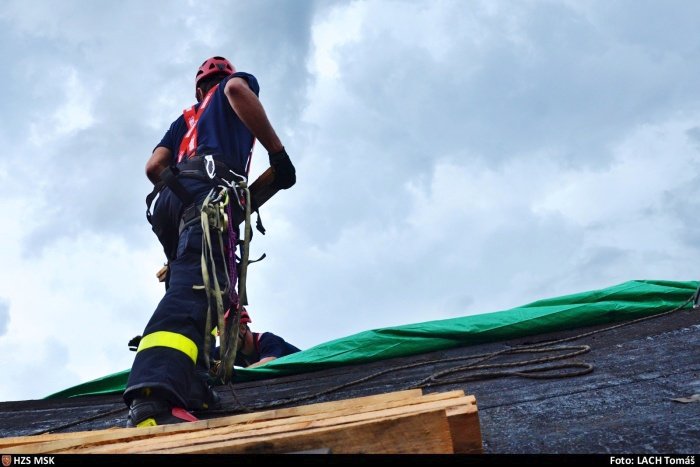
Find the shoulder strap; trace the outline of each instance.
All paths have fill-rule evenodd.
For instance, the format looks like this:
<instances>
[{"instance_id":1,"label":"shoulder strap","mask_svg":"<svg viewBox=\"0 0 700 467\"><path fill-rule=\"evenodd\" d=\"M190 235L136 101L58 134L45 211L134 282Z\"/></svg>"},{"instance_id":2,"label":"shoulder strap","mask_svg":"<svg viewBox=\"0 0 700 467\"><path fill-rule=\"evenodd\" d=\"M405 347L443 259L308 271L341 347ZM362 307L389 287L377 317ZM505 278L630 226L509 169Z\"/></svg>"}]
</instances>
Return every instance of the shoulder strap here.
<instances>
[{"instance_id":1,"label":"shoulder strap","mask_svg":"<svg viewBox=\"0 0 700 467\"><path fill-rule=\"evenodd\" d=\"M188 129L181 142L177 158L177 162L178 164L185 159L190 158L195 154L197 146L197 124L199 119L208 105L214 93L218 87L218 84L211 89L209 91L199 106L199 107L195 112L195 105L183 111L183 116Z\"/></svg>"}]
</instances>

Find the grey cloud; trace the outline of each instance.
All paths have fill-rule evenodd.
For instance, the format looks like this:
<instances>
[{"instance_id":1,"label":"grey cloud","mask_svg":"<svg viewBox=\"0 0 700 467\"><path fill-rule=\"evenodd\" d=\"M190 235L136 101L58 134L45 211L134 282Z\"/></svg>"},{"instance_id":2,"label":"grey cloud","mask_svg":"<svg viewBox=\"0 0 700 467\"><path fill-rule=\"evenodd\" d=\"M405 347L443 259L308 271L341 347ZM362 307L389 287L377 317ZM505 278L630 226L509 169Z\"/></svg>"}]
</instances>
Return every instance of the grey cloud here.
<instances>
[{"instance_id":1,"label":"grey cloud","mask_svg":"<svg viewBox=\"0 0 700 467\"><path fill-rule=\"evenodd\" d=\"M694 142L694 143L699 150L700 148L700 126L696 126L687 130L686 133L689 139Z\"/></svg>"},{"instance_id":2,"label":"grey cloud","mask_svg":"<svg viewBox=\"0 0 700 467\"><path fill-rule=\"evenodd\" d=\"M320 128L306 129L313 132L318 163L324 166L323 178L300 170L299 181L310 184L316 196L303 199L296 215L324 228L308 230L313 240L322 241L320 231L332 238L345 227L363 219L380 227L407 210L402 194L405 182L419 180L439 157L459 162L476 157L495 167L508 161L548 152L568 166L605 166L610 160L611 142L642 123L664 118L683 108L694 109L700 101L700 87L687 85L700 75L700 41L690 22L683 20L671 35L695 43L679 50L671 47L676 42L661 41L652 55L644 47L647 40L635 42L638 34L613 33L612 26L620 12L605 10L592 18L560 4L537 2L513 5L497 16L465 10L462 3L446 3L439 24L416 22L415 28L428 35L433 31L449 31L451 42L445 57L433 57L415 37L396 38L372 22L374 15L369 15L359 42L343 45L339 51L340 89L349 91L347 98L325 96L334 108ZM645 3L639 8L625 8L626 15L633 17L621 25L638 30L634 18L646 18L659 8ZM470 35L477 23L490 32L486 45ZM402 3L385 3L377 8L399 10ZM518 32L516 40L505 28L509 23ZM690 13L679 6L677 15ZM331 195L334 203L325 201Z\"/></svg>"},{"instance_id":3,"label":"grey cloud","mask_svg":"<svg viewBox=\"0 0 700 467\"><path fill-rule=\"evenodd\" d=\"M658 3L648 0L640 1L628 0L613 2L597 2L595 10L591 10L590 18L604 29L606 34L625 43L641 46L660 57L674 51L682 55L691 53L698 54L696 39L687 33L696 27L696 19L700 13L700 4L691 0L683 0L665 4L661 8Z\"/></svg>"},{"instance_id":4,"label":"grey cloud","mask_svg":"<svg viewBox=\"0 0 700 467\"><path fill-rule=\"evenodd\" d=\"M344 233L343 241L325 247L321 254L307 247L296 250L293 246L284 250L278 246L271 257L278 265L294 267L294 272L284 270L278 266L266 274L270 290L259 294L277 294L288 298L283 310L302 310L310 300L317 311L312 317L315 327L333 329L338 316L351 316L352 329L335 329L336 337L374 327L378 327L492 311L483 304L490 297L504 297L499 303L521 304L505 298L531 293L539 284L556 282L559 273L574 269L576 261L581 255L582 230L557 217L541 217L522 211L514 212L510 221L495 229L486 239L482 238L484 226L474 222L488 223L488 218L468 219L459 214L441 219L444 223L426 229L422 226L387 226L373 230L369 224ZM288 326L295 333L297 325L293 323Z\"/></svg>"},{"instance_id":5,"label":"grey cloud","mask_svg":"<svg viewBox=\"0 0 700 467\"><path fill-rule=\"evenodd\" d=\"M311 28L317 9L323 9L329 6L326 2L280 2L272 0L250 3L237 3L232 8L232 16L241 18L228 37L222 43L222 49L231 51L233 61L240 67L255 64L255 69L241 70L250 72L259 78L261 86L261 100L268 109L274 109L274 115L278 118L272 123L281 129L283 125L295 125L304 106L308 84L311 78L306 68L306 63L311 45Z\"/></svg>"},{"instance_id":6,"label":"grey cloud","mask_svg":"<svg viewBox=\"0 0 700 467\"><path fill-rule=\"evenodd\" d=\"M37 252L57 239L86 231L120 236L140 241L152 241L145 218L144 199L150 188L144 174L145 161L171 121L193 100L191 88L194 73L201 60L213 54L228 54L260 69L264 101L277 110L281 126L295 122L303 104L308 76L305 65L315 3L256 2L251 4L220 2L196 8L184 2L172 6L165 16L161 5L132 2L120 4L75 1L60 4L61 15L49 15L47 6L39 5L32 13L22 3L13 3L0 20L5 25L2 44L15 44L8 54L7 61L27 64L9 79L8 89L26 90L26 81L31 77L39 87L40 96L15 98L4 103L21 112L13 121L25 124L3 129L2 139L27 140L30 134L26 113L42 118L54 112L64 97L61 82L51 81L59 75L45 74L67 64L75 68L86 92L85 101L93 100L93 126L38 148L39 154L19 154L14 162L19 169L16 179L32 179L46 186L48 197L43 200L42 222L25 242L25 252ZM163 128L156 131L145 126L144 116L158 114L163 87L178 90L176 95L166 96L177 103ZM217 44L211 48L200 32L217 32ZM19 159L33 158L32 168L19 164ZM173 55L163 56L170 41ZM35 188L25 186L26 194Z\"/></svg>"},{"instance_id":7,"label":"grey cloud","mask_svg":"<svg viewBox=\"0 0 700 467\"><path fill-rule=\"evenodd\" d=\"M25 251L37 253L63 236L74 236L81 233L92 232L104 235L124 236L135 241L141 237L141 230L148 231L145 219L145 197L150 188L143 171L148 152L132 142L131 137L138 137L138 131L128 132L102 128L81 132L49 153L51 157L42 158L41 170L46 174L45 184L47 196L38 227L26 238Z\"/></svg>"},{"instance_id":8,"label":"grey cloud","mask_svg":"<svg viewBox=\"0 0 700 467\"><path fill-rule=\"evenodd\" d=\"M0 336L4 335L7 331L10 318L10 305L8 300L0 298Z\"/></svg>"},{"instance_id":9,"label":"grey cloud","mask_svg":"<svg viewBox=\"0 0 700 467\"><path fill-rule=\"evenodd\" d=\"M575 274L582 283L591 282L594 276L605 276L614 268L621 263L623 263L634 253L623 247L598 247L586 250L584 255L575 261L571 272Z\"/></svg>"},{"instance_id":10,"label":"grey cloud","mask_svg":"<svg viewBox=\"0 0 700 467\"><path fill-rule=\"evenodd\" d=\"M696 161L693 165L695 175L689 182L672 184L664 194L660 202L659 210L671 214L673 219L682 226L678 231L679 239L693 249L700 249L700 187L700 162ZM700 153L700 127L694 126L686 130L685 134L695 147L696 151Z\"/></svg>"},{"instance_id":11,"label":"grey cloud","mask_svg":"<svg viewBox=\"0 0 700 467\"><path fill-rule=\"evenodd\" d=\"M426 55L415 41L405 44L380 32L367 31L359 45L346 46L341 65L347 86L366 107L354 115L362 136L380 147L393 136L404 135L399 140L410 142L400 156L415 164L421 164L420 154L462 152L467 149L495 163L544 147L561 150L562 156L579 163L605 162L609 153L604 143L622 130L662 112L674 111L691 96L700 100L700 90L686 85L700 73L699 42L687 20L672 32L674 36L694 40L694 46L682 49L660 48L651 57L641 43L611 40L611 32L592 23L584 16L562 5L547 3L529 3L516 5L510 13L523 39L517 42L506 35L504 17L477 17L477 23L486 23L492 34L488 47L478 46L470 36L470 14L459 4L451 4L453 15L445 15L443 24L425 24L425 30L438 29L454 31L454 44L446 59L436 60ZM659 9L648 5L630 15L644 17ZM378 134L373 129L387 126L396 134ZM679 83L669 90L668 82Z\"/></svg>"},{"instance_id":12,"label":"grey cloud","mask_svg":"<svg viewBox=\"0 0 700 467\"><path fill-rule=\"evenodd\" d=\"M665 211L673 214L673 218L683 227L679 231L680 240L689 246L695 249L700 249L700 190L698 187L700 183L700 176L696 176L690 182L682 184L668 191L663 198L662 203L662 207ZM700 172L700 166L697 171Z\"/></svg>"},{"instance_id":13,"label":"grey cloud","mask_svg":"<svg viewBox=\"0 0 700 467\"><path fill-rule=\"evenodd\" d=\"M38 399L68 387L79 381L78 377L66 368L69 361L69 352L67 346L57 339L50 338L33 347L31 358L21 364L14 362L3 365L4 377L0 390L2 393L0 397L3 401ZM41 380L41 384L36 383Z\"/></svg>"}]
</instances>

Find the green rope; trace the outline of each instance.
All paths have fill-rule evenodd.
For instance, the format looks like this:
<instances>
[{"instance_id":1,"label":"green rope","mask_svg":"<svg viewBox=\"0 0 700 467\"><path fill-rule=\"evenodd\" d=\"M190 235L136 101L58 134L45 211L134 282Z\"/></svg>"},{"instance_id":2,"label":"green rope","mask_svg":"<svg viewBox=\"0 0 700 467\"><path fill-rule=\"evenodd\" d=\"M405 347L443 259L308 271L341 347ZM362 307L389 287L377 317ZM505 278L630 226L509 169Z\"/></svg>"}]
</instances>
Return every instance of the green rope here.
<instances>
[{"instance_id":1,"label":"green rope","mask_svg":"<svg viewBox=\"0 0 700 467\"><path fill-rule=\"evenodd\" d=\"M214 188L209 193L203 202L201 213L201 222L203 234L202 239L202 249L201 264L203 283L203 287L207 296L207 314L204 337L204 358L207 366L209 366L209 354L211 347L211 332L213 328L211 324L212 302L214 302L217 314L217 324L221 339L221 350L222 354L228 351L227 346L230 342L229 334L230 330L225 327L223 296L229 292L231 286L228 268L225 260L223 263L226 280L226 286L222 292L218 279L215 259L212 247L212 230L216 235L219 246L219 251L224 252L223 233L227 228L228 220L225 211L225 207L228 202L228 192L225 188L220 191ZM235 333L233 344L236 345L237 333Z\"/></svg>"},{"instance_id":2,"label":"green rope","mask_svg":"<svg viewBox=\"0 0 700 467\"><path fill-rule=\"evenodd\" d=\"M242 194L245 201L244 211L245 215L244 232L238 286L239 302L236 307L231 307L234 312L228 320L224 319L223 295L228 295L232 286L226 259L224 263L227 283L223 292L219 283L216 268L216 263L212 247L212 231L214 232L219 245L219 251L224 252L224 232L227 232L229 220L225 209L230 200L229 188L221 187L212 189L204 200L201 211L201 222L203 231L201 264L203 280L203 287L207 295L208 304L204 348L206 365L209 366L209 353L211 346L211 324L212 302L215 303L217 314L217 325L219 330L221 363L217 371L217 377L225 384L231 381L238 345L238 330L240 322L240 308L248 304L246 287L250 240L252 236L250 193L246 181L236 183L234 195Z\"/></svg>"},{"instance_id":3,"label":"green rope","mask_svg":"<svg viewBox=\"0 0 700 467\"><path fill-rule=\"evenodd\" d=\"M241 270L239 275L238 290L240 302L243 306L248 305L247 296L246 279L247 281L247 269L249 261L249 246L252 235L251 220L251 201L250 192L246 182L242 181L236 185L244 194L245 204L244 240L242 247Z\"/></svg>"}]
</instances>

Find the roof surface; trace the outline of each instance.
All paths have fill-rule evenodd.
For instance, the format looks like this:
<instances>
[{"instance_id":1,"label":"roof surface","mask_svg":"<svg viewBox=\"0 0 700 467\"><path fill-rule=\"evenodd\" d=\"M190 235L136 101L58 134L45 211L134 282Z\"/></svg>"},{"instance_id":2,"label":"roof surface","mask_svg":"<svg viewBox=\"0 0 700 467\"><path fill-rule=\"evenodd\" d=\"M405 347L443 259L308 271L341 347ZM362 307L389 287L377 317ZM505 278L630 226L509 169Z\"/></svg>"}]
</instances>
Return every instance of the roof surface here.
<instances>
[{"instance_id":1,"label":"roof surface","mask_svg":"<svg viewBox=\"0 0 700 467\"><path fill-rule=\"evenodd\" d=\"M672 400L700 394L700 310L683 310L559 344L567 346L590 345L590 351L569 359L531 365L476 370L491 373L473 381L465 380L466 373L450 375L463 380L424 388L425 393L461 389L476 396L485 453L659 453L690 454L700 452L700 403L683 403ZM227 387L218 388L226 410L197 416L207 418L277 406L287 406L350 398L412 388L436 372L475 362L469 356L490 354L517 346L570 337L614 326L607 324L592 327L458 348L265 380L237 383L232 391ZM61 399L25 401L0 403L0 424L3 437L27 435L70 424L59 431L79 431L124 426L127 412L119 394ZM537 379L493 373L576 361L593 365L593 371L579 376ZM527 360L562 354L563 350L541 354L526 353L494 356L482 364ZM554 372L578 372L583 367L569 367Z\"/></svg>"}]
</instances>

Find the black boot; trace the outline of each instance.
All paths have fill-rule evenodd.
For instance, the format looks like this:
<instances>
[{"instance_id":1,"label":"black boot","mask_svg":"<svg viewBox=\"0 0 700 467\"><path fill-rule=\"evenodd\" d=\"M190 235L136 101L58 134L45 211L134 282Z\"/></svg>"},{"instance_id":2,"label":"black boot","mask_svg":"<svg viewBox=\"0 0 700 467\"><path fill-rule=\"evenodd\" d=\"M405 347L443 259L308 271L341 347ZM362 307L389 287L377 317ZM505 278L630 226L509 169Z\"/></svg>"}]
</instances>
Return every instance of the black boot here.
<instances>
[{"instance_id":1,"label":"black boot","mask_svg":"<svg viewBox=\"0 0 700 467\"><path fill-rule=\"evenodd\" d=\"M135 399L131 402L126 427L145 427L186 422L198 421L199 420L186 410L182 408L172 406L168 401L154 397L144 397Z\"/></svg>"},{"instance_id":2,"label":"black boot","mask_svg":"<svg viewBox=\"0 0 700 467\"><path fill-rule=\"evenodd\" d=\"M192 411L215 410L221 408L221 401L220 397L209 383L200 379L193 384L190 396L187 402L187 409Z\"/></svg>"}]
</instances>

